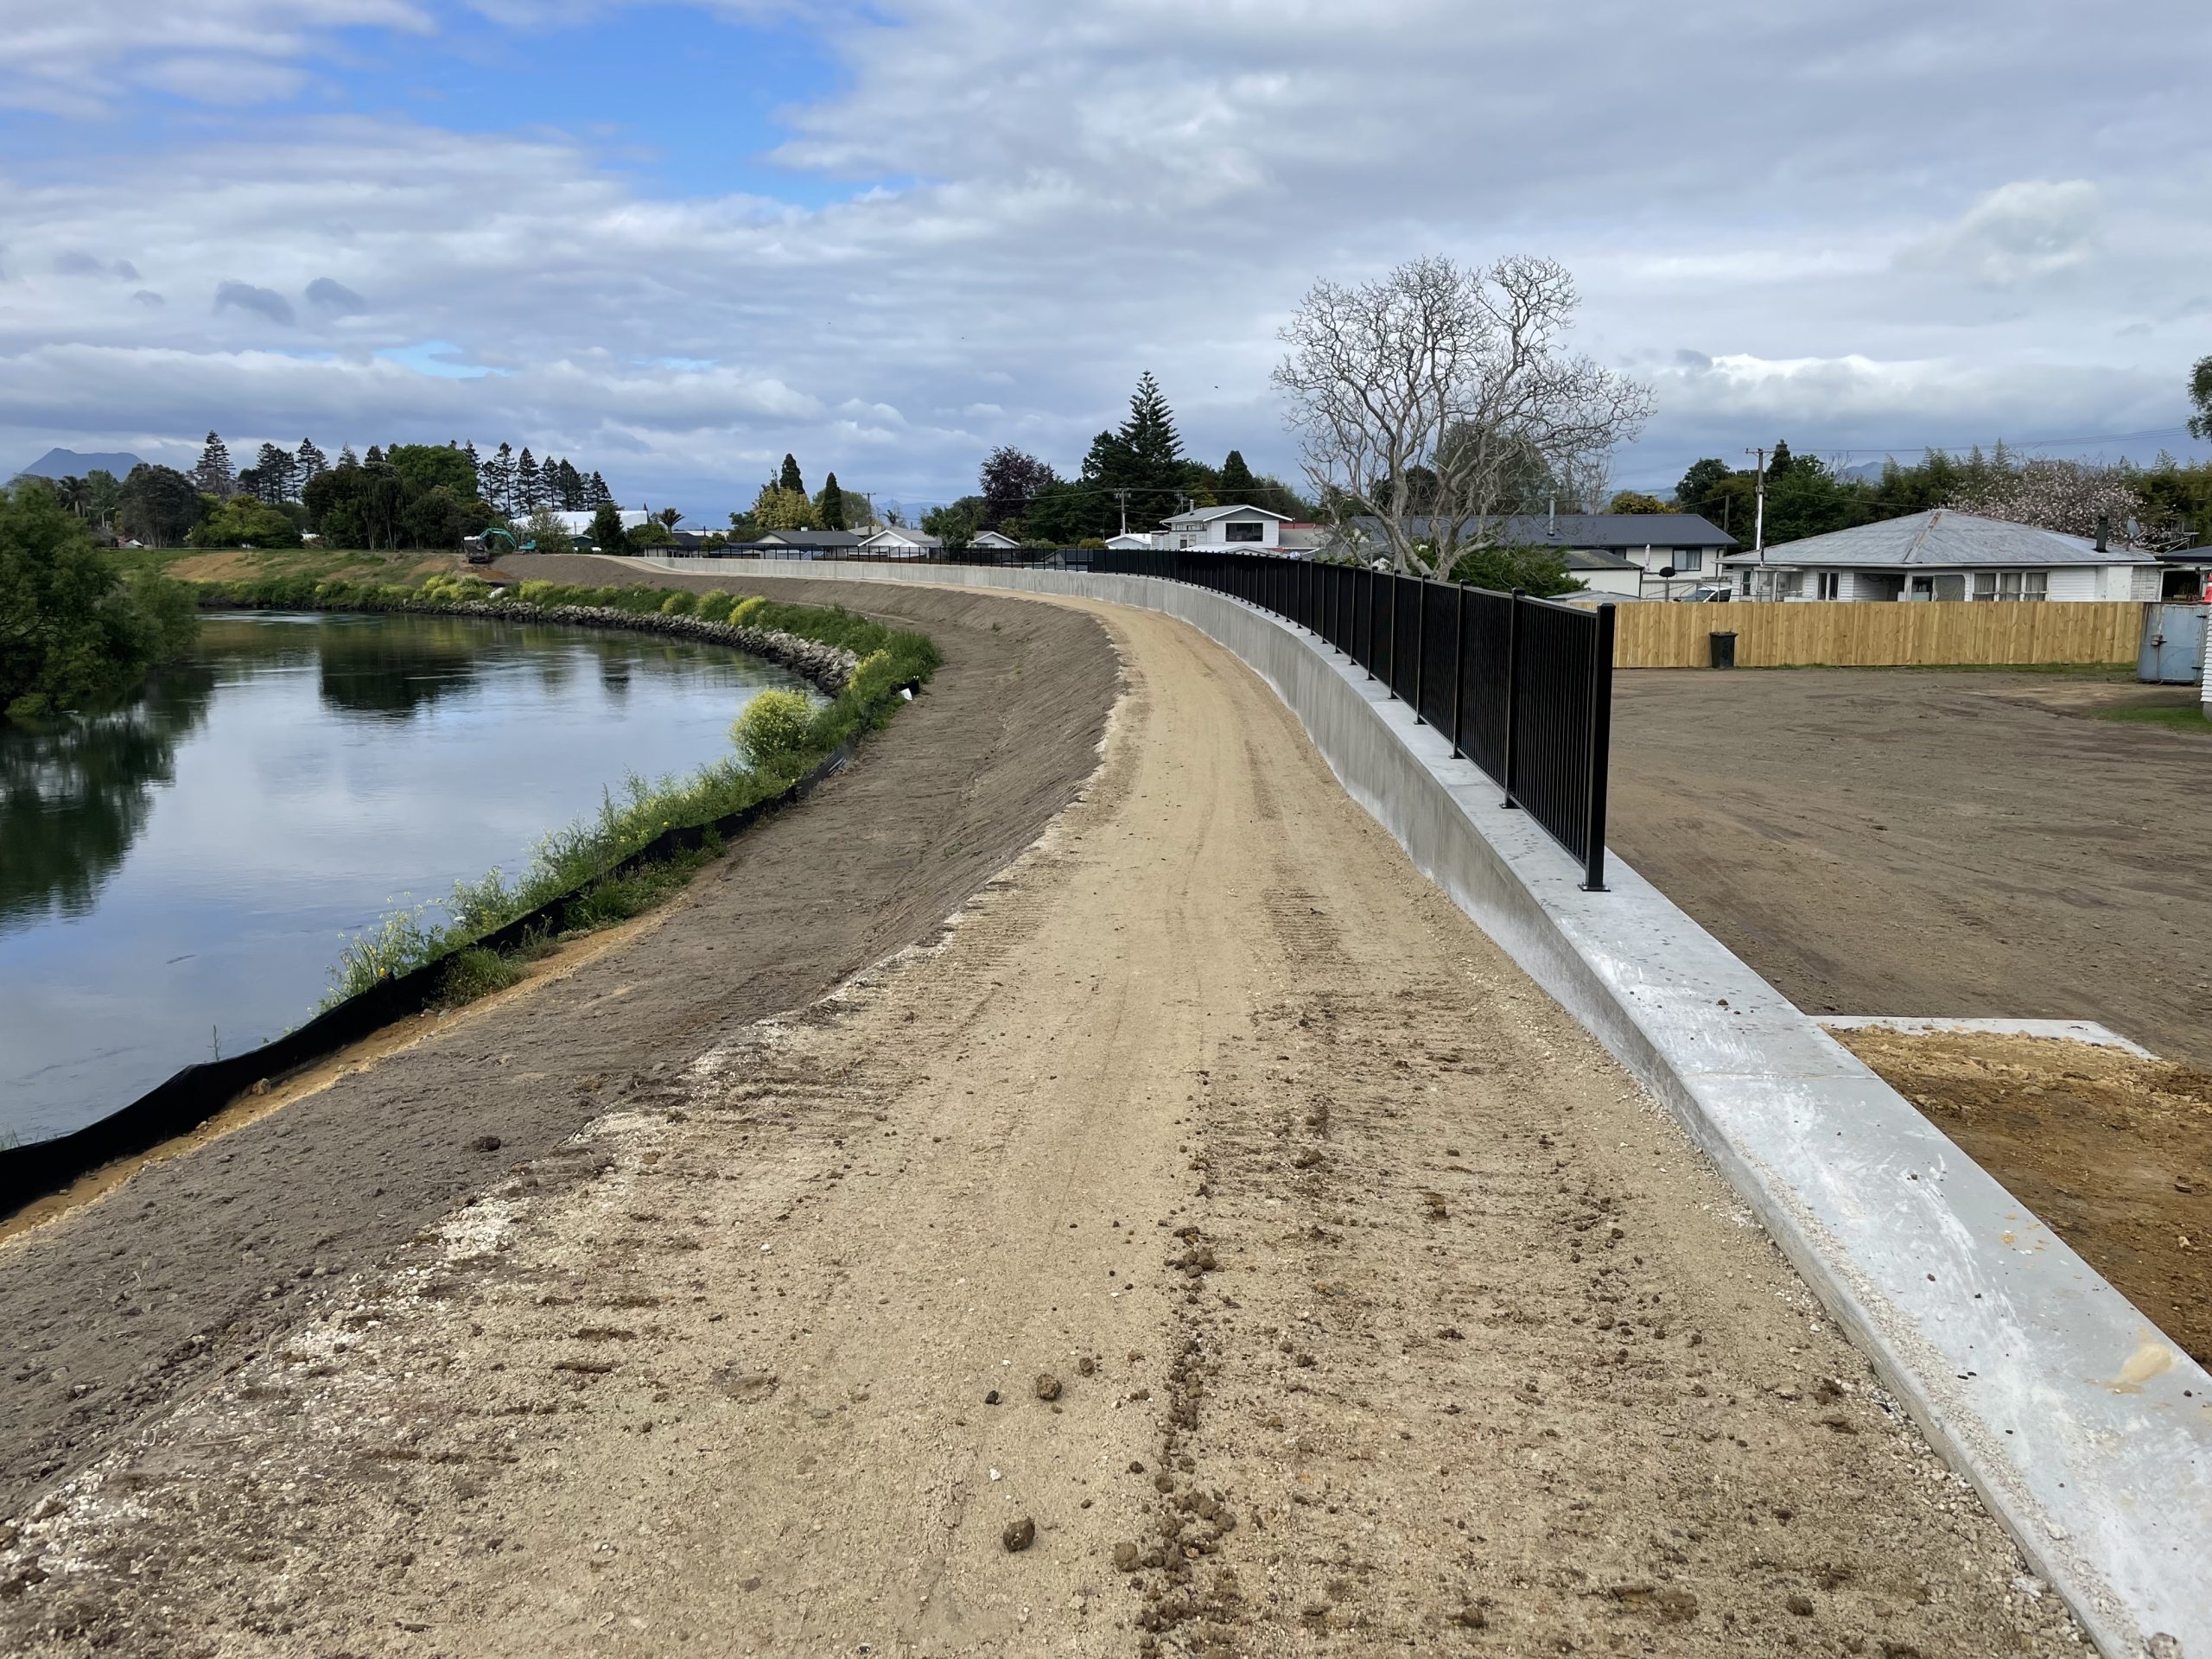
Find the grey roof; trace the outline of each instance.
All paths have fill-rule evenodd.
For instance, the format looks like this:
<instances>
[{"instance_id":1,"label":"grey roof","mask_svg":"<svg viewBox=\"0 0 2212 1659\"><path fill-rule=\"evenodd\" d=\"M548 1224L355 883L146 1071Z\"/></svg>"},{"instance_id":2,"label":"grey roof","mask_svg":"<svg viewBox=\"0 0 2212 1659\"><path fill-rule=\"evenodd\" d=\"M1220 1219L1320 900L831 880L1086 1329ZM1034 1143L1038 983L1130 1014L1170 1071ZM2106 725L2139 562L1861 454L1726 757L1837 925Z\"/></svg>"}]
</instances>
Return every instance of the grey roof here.
<instances>
[{"instance_id":1,"label":"grey roof","mask_svg":"<svg viewBox=\"0 0 2212 1659\"><path fill-rule=\"evenodd\" d=\"M2191 565L2212 563L2212 544L2162 553L2157 556L2161 562Z\"/></svg>"},{"instance_id":2,"label":"grey roof","mask_svg":"<svg viewBox=\"0 0 2212 1659\"><path fill-rule=\"evenodd\" d=\"M1652 548L1729 548L1741 545L1736 539L1700 515L1673 513L1652 514L1531 513L1494 516L1484 522L1493 539L1507 544L1612 550ZM1431 534L1431 518L1414 518L1408 520L1408 531L1417 537ZM1371 536L1379 535L1379 520L1362 515L1353 521Z\"/></svg>"},{"instance_id":3,"label":"grey roof","mask_svg":"<svg viewBox=\"0 0 2212 1659\"><path fill-rule=\"evenodd\" d=\"M1605 550L1571 548L1565 550L1564 563L1569 571L1597 572L1603 571L1634 571L1643 569L1640 565L1620 554Z\"/></svg>"},{"instance_id":4,"label":"grey roof","mask_svg":"<svg viewBox=\"0 0 2212 1659\"><path fill-rule=\"evenodd\" d=\"M1234 514L1254 515L1292 523L1292 516L1255 506L1239 504L1200 509L1172 516L1161 521L1167 525L1209 522Z\"/></svg>"},{"instance_id":5,"label":"grey roof","mask_svg":"<svg viewBox=\"0 0 2212 1659\"><path fill-rule=\"evenodd\" d=\"M766 531L759 539L764 543L815 548L855 548L862 538L858 533L847 531L800 530Z\"/></svg>"},{"instance_id":6,"label":"grey roof","mask_svg":"<svg viewBox=\"0 0 2212 1659\"><path fill-rule=\"evenodd\" d=\"M1939 508L1795 541L1767 550L1768 563L1870 568L1929 568L2119 565L2155 564L2154 555L2115 545L2100 552L2091 539L1948 509ZM1757 561L1757 555L1738 553L1727 557L1732 565Z\"/></svg>"}]
</instances>

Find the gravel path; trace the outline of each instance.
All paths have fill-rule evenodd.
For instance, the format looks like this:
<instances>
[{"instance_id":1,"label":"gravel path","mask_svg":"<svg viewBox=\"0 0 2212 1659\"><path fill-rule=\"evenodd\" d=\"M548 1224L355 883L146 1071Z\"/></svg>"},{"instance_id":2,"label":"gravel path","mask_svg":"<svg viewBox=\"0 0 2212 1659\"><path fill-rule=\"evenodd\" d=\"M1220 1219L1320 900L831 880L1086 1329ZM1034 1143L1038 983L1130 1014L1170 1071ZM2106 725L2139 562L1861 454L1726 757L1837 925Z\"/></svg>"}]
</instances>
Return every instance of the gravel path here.
<instances>
[{"instance_id":1,"label":"gravel path","mask_svg":"<svg viewBox=\"0 0 2212 1659\"><path fill-rule=\"evenodd\" d=\"M1128 688L1087 792L929 949L908 952L798 1015L671 1042L668 1068L610 1091L601 1115L344 1282L343 1295L35 1508L0 1560L0 1647L13 1651L330 1655L1713 1653L1962 1656L2078 1651L2077 1632L1977 1503L1912 1433L1718 1179L1615 1065L1427 883L1337 786L1278 700L1222 651L1166 618L1099 607L1123 653Z\"/></svg>"}]
</instances>

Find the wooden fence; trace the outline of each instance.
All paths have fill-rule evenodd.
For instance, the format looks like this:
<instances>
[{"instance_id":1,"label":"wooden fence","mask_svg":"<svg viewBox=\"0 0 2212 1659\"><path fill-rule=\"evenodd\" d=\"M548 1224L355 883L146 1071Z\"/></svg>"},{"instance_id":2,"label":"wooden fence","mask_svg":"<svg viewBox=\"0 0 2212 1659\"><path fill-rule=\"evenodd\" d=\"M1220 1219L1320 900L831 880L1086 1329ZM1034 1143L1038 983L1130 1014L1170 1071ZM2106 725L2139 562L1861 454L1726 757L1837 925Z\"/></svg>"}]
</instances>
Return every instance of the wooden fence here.
<instances>
[{"instance_id":1,"label":"wooden fence","mask_svg":"<svg viewBox=\"0 0 2212 1659\"><path fill-rule=\"evenodd\" d=\"M1709 667L1710 633L1735 632L1735 663L1740 667L2110 664L2136 660L2145 607L2139 602L1808 601L1804 602L1637 603L1617 606L1616 665L1622 668Z\"/></svg>"}]
</instances>

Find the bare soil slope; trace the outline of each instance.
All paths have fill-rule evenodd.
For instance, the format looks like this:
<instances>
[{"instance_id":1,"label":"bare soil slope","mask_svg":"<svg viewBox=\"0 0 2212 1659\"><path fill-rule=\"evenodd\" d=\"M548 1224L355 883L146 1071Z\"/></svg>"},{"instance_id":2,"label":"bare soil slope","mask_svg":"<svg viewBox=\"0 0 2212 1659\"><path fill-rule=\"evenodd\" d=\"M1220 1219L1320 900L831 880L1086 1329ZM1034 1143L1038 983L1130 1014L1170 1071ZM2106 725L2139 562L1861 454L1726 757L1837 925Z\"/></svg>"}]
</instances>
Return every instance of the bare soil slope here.
<instances>
[{"instance_id":1,"label":"bare soil slope","mask_svg":"<svg viewBox=\"0 0 2212 1659\"><path fill-rule=\"evenodd\" d=\"M760 827L639 935L552 986L452 1020L450 1028L191 1154L151 1167L76 1217L0 1245L0 1520L45 1484L99 1456L177 1395L219 1379L327 1304L328 1292L505 1171L556 1147L647 1071L686 1058L768 1013L806 1003L863 965L934 931L944 915L1035 836L1092 769L1119 671L1106 635L1089 617L983 596L925 591L808 591L776 582L776 597L841 603L932 634L947 659L929 691L802 808Z\"/></svg>"},{"instance_id":2,"label":"bare soil slope","mask_svg":"<svg viewBox=\"0 0 2212 1659\"><path fill-rule=\"evenodd\" d=\"M1164 617L1113 612L1133 686L1089 794L930 951L912 953L795 1020L664 1033L666 1067L610 1091L604 1114L347 1281L340 1305L291 1329L35 1510L0 1552L0 1648L322 1655L1713 1653L1967 1656L2076 1651L2077 1634L1971 1496L1943 1471L1672 1124L1348 802L1277 699L1224 652Z\"/></svg>"}]
</instances>

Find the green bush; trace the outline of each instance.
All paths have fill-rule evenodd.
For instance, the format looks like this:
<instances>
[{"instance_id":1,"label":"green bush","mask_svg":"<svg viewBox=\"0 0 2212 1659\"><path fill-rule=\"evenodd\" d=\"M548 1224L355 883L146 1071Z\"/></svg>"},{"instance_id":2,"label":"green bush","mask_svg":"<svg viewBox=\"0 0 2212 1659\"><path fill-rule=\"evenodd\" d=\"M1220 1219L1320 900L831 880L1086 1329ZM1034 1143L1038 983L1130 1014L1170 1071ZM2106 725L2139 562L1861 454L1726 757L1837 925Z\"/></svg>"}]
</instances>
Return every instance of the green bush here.
<instances>
[{"instance_id":1,"label":"green bush","mask_svg":"<svg viewBox=\"0 0 2212 1659\"><path fill-rule=\"evenodd\" d=\"M754 768L780 772L789 769L791 763L807 746L815 712L805 697L793 691L770 690L758 694L746 707L730 729L733 742Z\"/></svg>"},{"instance_id":2,"label":"green bush","mask_svg":"<svg viewBox=\"0 0 2212 1659\"><path fill-rule=\"evenodd\" d=\"M438 1000L446 1007L460 1007L519 982L528 976L523 966L493 950L478 946L467 946L450 955L441 979Z\"/></svg>"},{"instance_id":3,"label":"green bush","mask_svg":"<svg viewBox=\"0 0 2212 1659\"><path fill-rule=\"evenodd\" d=\"M691 615L697 605L696 596L687 591L678 590L667 594L659 606L660 613L664 615L676 616Z\"/></svg>"},{"instance_id":4,"label":"green bush","mask_svg":"<svg viewBox=\"0 0 2212 1659\"><path fill-rule=\"evenodd\" d=\"M718 623L727 622L735 601L734 596L725 592L716 591L702 595L693 613L705 620Z\"/></svg>"}]
</instances>

